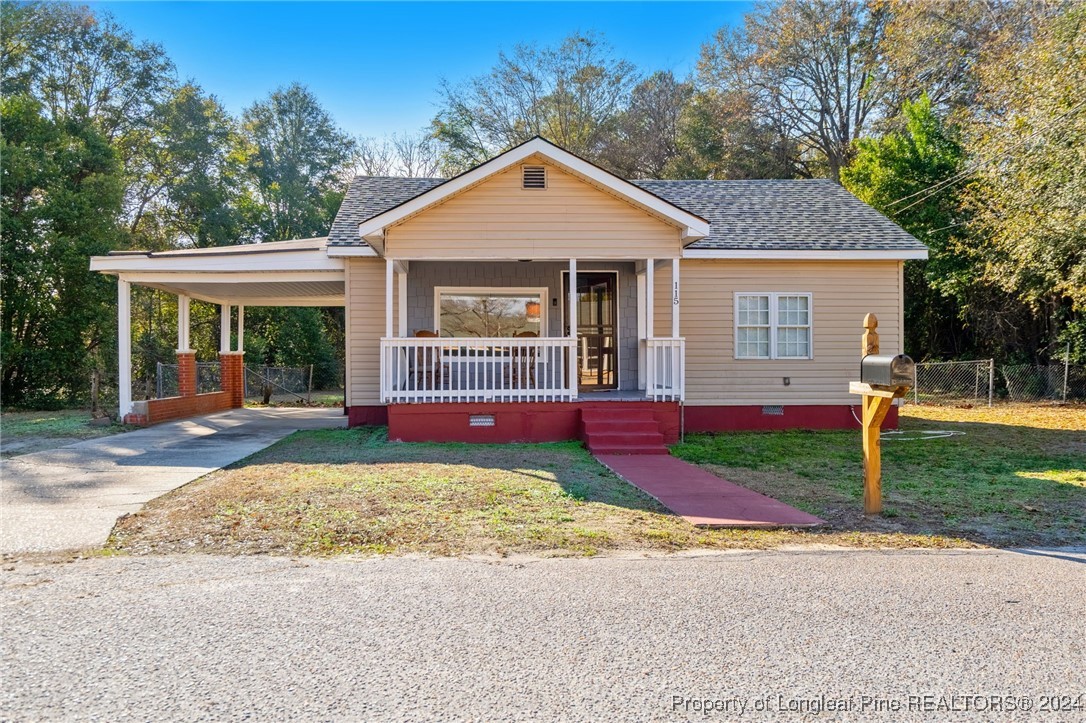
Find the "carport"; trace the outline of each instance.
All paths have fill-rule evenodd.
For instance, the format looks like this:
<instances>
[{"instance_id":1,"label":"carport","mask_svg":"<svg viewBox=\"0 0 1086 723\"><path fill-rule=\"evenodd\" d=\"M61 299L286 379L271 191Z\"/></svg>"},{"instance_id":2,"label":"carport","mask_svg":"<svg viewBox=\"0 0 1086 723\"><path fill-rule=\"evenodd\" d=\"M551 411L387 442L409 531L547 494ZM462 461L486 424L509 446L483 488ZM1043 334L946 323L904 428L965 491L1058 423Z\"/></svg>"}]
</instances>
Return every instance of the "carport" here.
<instances>
[{"instance_id":1,"label":"carport","mask_svg":"<svg viewBox=\"0 0 1086 723\"><path fill-rule=\"evenodd\" d=\"M244 311L246 306L343 306L345 297L344 259L327 255L327 237L167 252L121 251L91 258L91 270L118 277L118 366L119 416L128 423L147 424L243 406L244 394ZM132 402L131 286L135 284L168 292L178 297L178 327L177 350L179 396ZM220 348L222 390L198 395L196 387L196 357L190 346L189 308L192 298L219 305L221 317ZM232 327L236 322L236 348L231 348Z\"/></svg>"}]
</instances>

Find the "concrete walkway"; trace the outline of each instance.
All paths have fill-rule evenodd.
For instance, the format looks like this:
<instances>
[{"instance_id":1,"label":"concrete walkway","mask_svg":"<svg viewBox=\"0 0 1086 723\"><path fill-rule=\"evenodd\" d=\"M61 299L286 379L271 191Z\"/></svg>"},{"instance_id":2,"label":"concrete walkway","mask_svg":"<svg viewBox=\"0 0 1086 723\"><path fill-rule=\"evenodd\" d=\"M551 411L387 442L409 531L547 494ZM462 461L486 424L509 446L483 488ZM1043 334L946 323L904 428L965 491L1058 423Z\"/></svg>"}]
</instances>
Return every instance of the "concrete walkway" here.
<instances>
[{"instance_id":1,"label":"concrete walkway","mask_svg":"<svg viewBox=\"0 0 1086 723\"><path fill-rule=\"evenodd\" d=\"M340 408L274 408L270 409L240 409L153 426L149 428L86 441L57 449L5 459L0 464L0 553L44 552L100 546L104 544L118 517L139 510L144 503L201 476L257 452L299 429L343 427L347 421Z\"/></svg>"},{"instance_id":2,"label":"concrete walkway","mask_svg":"<svg viewBox=\"0 0 1086 723\"><path fill-rule=\"evenodd\" d=\"M774 499L722 479L701 468L673 457L664 455L596 455L597 459L616 474L656 499L666 507L696 526L707 527L770 528L777 527L809 527L824 524L822 520Z\"/></svg>"}]
</instances>

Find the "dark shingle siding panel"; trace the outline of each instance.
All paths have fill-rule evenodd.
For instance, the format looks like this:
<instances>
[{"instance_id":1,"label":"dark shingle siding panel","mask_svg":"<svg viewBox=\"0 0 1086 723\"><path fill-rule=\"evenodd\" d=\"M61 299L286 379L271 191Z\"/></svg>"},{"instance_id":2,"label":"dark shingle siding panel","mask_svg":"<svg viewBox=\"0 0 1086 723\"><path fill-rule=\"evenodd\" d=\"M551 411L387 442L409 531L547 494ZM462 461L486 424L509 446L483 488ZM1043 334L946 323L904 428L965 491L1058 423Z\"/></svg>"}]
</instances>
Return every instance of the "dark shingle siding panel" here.
<instances>
[{"instance_id":1,"label":"dark shingle siding panel","mask_svg":"<svg viewBox=\"0 0 1086 723\"><path fill-rule=\"evenodd\" d=\"M687 247L694 249L745 250L824 250L828 251L873 250L912 251L926 248L918 240L843 188L829 180L754 180L717 181L699 180L677 181L641 180L634 183L676 205L708 220L712 226L710 236ZM329 245L364 245L358 235L358 224L406 201L442 183L444 179L419 178L358 177L353 181L329 233Z\"/></svg>"}]
</instances>

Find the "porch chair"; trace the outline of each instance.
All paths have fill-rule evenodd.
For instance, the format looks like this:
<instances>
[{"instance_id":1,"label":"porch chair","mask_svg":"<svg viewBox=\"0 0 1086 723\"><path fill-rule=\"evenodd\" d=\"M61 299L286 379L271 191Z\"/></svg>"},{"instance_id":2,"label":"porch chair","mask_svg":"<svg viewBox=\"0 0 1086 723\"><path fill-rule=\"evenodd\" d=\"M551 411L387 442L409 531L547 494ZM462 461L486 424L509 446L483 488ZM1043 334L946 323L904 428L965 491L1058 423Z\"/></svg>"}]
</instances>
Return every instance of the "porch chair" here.
<instances>
[{"instance_id":1,"label":"porch chair","mask_svg":"<svg viewBox=\"0 0 1086 723\"><path fill-rule=\"evenodd\" d=\"M418 346L416 350L415 374L416 378L416 389L441 390L444 380L444 365L442 361L442 351L440 347L426 347ZM414 335L417 338L438 338L440 335L430 330L417 330Z\"/></svg>"},{"instance_id":2,"label":"porch chair","mask_svg":"<svg viewBox=\"0 0 1086 723\"><path fill-rule=\"evenodd\" d=\"M522 379L526 376L529 382L529 388L534 388L536 384L535 372L537 347L533 346L527 349L521 348L515 348L514 355L508 370L509 381L513 387L519 387ZM530 331L515 333L513 338L538 338L538 334Z\"/></svg>"}]
</instances>

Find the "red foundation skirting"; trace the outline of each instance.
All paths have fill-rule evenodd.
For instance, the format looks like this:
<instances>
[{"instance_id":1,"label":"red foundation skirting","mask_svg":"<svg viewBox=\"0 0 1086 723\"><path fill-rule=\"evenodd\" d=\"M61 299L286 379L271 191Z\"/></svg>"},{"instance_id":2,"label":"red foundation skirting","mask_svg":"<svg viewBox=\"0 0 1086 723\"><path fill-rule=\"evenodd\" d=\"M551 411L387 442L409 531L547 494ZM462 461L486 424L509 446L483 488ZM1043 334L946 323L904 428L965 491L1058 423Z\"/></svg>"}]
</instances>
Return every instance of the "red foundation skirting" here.
<instances>
[{"instance_id":1,"label":"red foundation skirting","mask_svg":"<svg viewBox=\"0 0 1086 723\"><path fill-rule=\"evenodd\" d=\"M602 409L618 414L623 410L651 410L668 445L679 439L680 413L678 404L662 402L542 402L538 403L452 403L352 406L347 409L349 426L389 425L389 439L408 442L473 442L480 443L547 442L580 439L581 410ZM785 405L781 415L764 414L762 406L687 406L683 409L685 432L764 431L798 429L826 430L859 428L849 405ZM494 426L470 426L471 415L492 415ZM896 430L898 423L898 408L892 407L883 428Z\"/></svg>"},{"instance_id":2,"label":"red foundation skirting","mask_svg":"<svg viewBox=\"0 0 1086 723\"><path fill-rule=\"evenodd\" d=\"M651 411L668 444L677 441L679 430L679 411L677 402L527 402L523 403L469 403L397 404L386 407L390 439L408 442L458 442L481 443L546 442L580 439L581 411L585 409L605 409L611 413L620 414L624 410ZM355 409L373 410L373 407L350 407L349 426L376 422L355 421L365 416L378 416L370 411L356 415ZM488 415L493 417L493 426L470 426L472 415Z\"/></svg>"},{"instance_id":3,"label":"red foundation skirting","mask_svg":"<svg viewBox=\"0 0 1086 723\"><path fill-rule=\"evenodd\" d=\"M388 407L384 405L378 405L362 406L355 405L346 408L345 413L348 417L348 427L363 426L382 426L389 423Z\"/></svg>"},{"instance_id":4,"label":"red foundation skirting","mask_svg":"<svg viewBox=\"0 0 1086 723\"><path fill-rule=\"evenodd\" d=\"M859 429L860 425L853 416L853 410L860 417L860 407L859 403L850 409L850 405L783 405L783 414L776 415L763 413L763 406L686 406L684 410L686 432L756 431L799 429L824 430L831 429ZM889 411L883 426L887 429L896 429L898 425L898 410L896 406Z\"/></svg>"}]
</instances>

